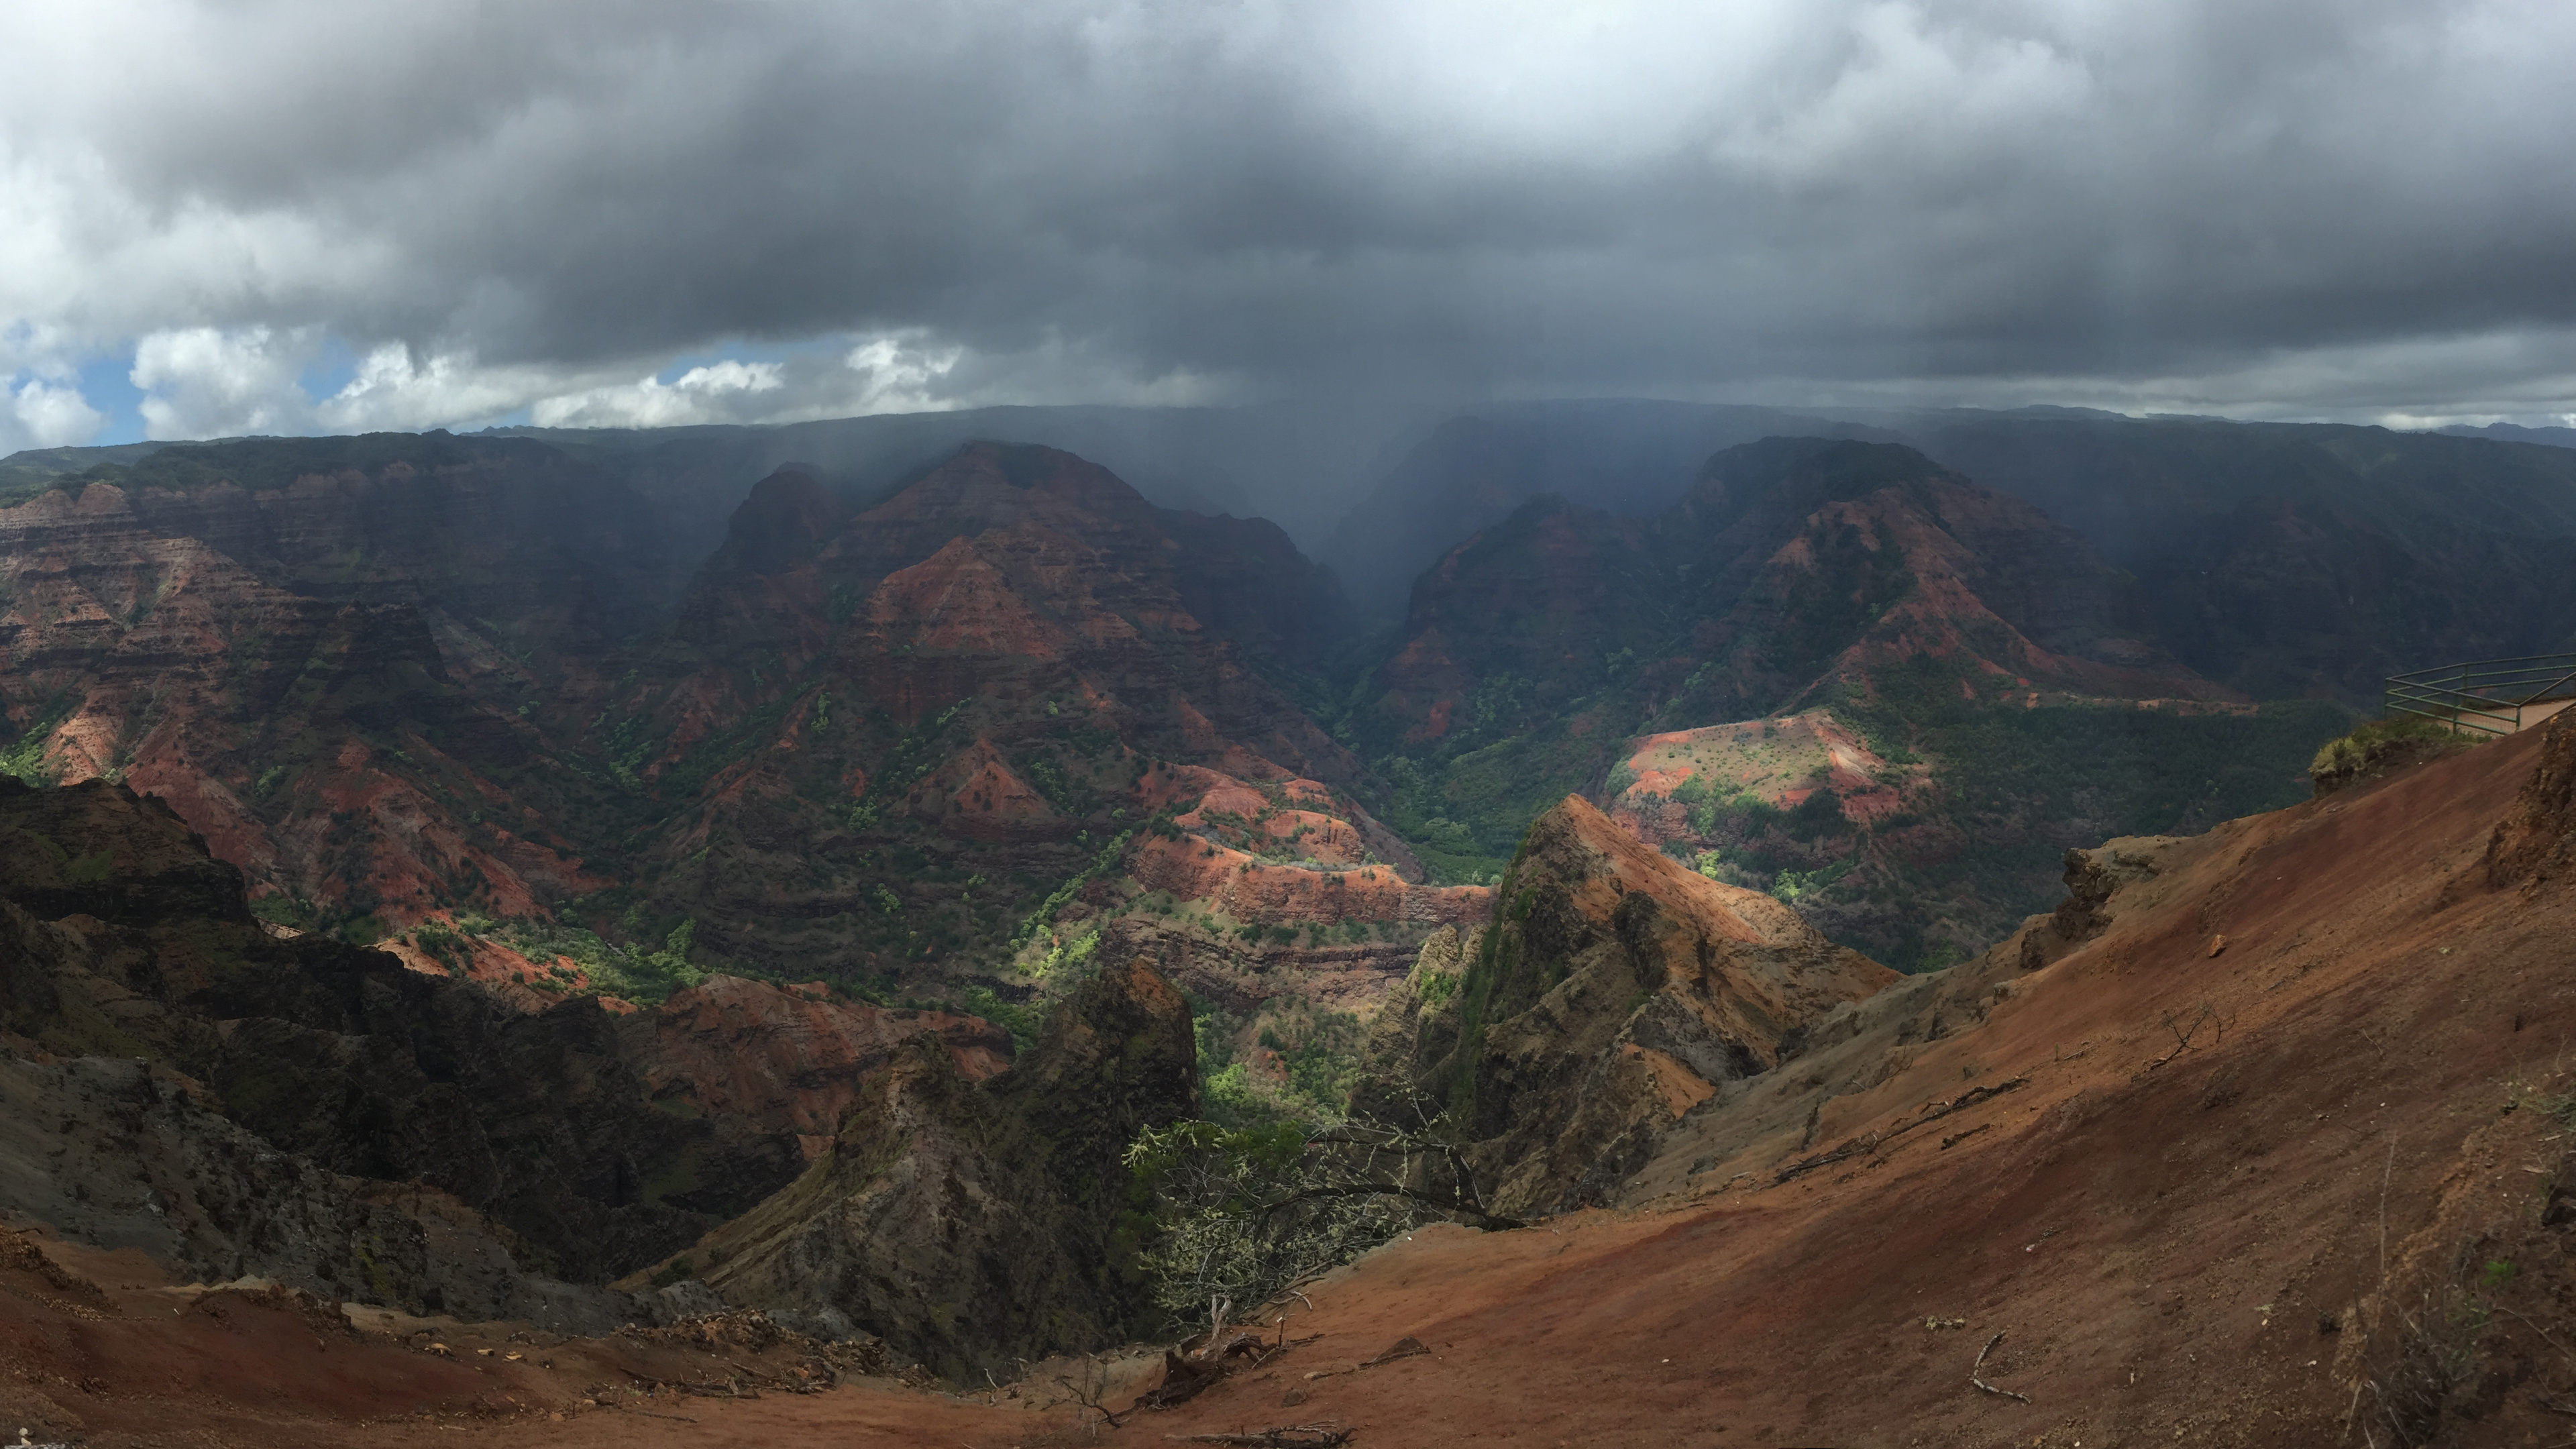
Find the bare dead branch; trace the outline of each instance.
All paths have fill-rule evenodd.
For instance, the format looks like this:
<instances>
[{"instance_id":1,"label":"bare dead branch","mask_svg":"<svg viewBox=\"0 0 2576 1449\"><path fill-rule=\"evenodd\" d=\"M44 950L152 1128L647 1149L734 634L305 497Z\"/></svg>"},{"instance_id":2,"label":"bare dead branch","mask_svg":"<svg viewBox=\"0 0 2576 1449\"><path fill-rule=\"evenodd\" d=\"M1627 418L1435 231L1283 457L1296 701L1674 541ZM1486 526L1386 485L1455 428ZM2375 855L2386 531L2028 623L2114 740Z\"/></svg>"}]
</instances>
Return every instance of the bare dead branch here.
<instances>
[{"instance_id":1,"label":"bare dead branch","mask_svg":"<svg viewBox=\"0 0 2576 1449\"><path fill-rule=\"evenodd\" d=\"M1085 1372L1086 1384L1078 1386L1065 1376L1058 1376L1055 1381L1064 1387L1077 1405L1101 1415L1108 1428L1118 1428L1123 1414L1134 1413L1136 1405L1124 1411L1112 1411L1101 1400L1106 1386L1105 1373L1096 1379L1093 1372Z\"/></svg>"},{"instance_id":2,"label":"bare dead branch","mask_svg":"<svg viewBox=\"0 0 2576 1449\"><path fill-rule=\"evenodd\" d=\"M2164 1015L2163 1023L2176 1037L2176 1045L2174 1049L2147 1064L2147 1069L2152 1070L2168 1063L2186 1051L2196 1049L2192 1039L2203 1022L2215 1022L2216 1030L2210 1045L2213 1049L2223 1041L2225 1022L2213 1005L2204 1001L2199 1012L2187 1026L2178 1026L2171 1011Z\"/></svg>"},{"instance_id":3,"label":"bare dead branch","mask_svg":"<svg viewBox=\"0 0 2576 1449\"><path fill-rule=\"evenodd\" d=\"M1999 1330L1986 1341L1973 1366L1969 1381L1975 1388L1988 1394L2003 1397L2027 1404L2032 1402L2028 1396L1988 1384L1979 1377L1979 1372L1992 1349L2006 1334Z\"/></svg>"},{"instance_id":4,"label":"bare dead branch","mask_svg":"<svg viewBox=\"0 0 2576 1449\"><path fill-rule=\"evenodd\" d=\"M2493 1310L2520 1321L2546 1345L2564 1357L2576 1363L2576 1356L2560 1345L2536 1322L2523 1313L2500 1304L2492 1304Z\"/></svg>"},{"instance_id":5,"label":"bare dead branch","mask_svg":"<svg viewBox=\"0 0 2576 1449\"><path fill-rule=\"evenodd\" d=\"M1826 1152L1803 1159L1782 1170L1775 1176L1773 1185L1777 1186L1820 1168L1872 1151L1919 1127L2028 1084L2028 1075L2020 1075L1992 1084L1975 1088L1951 1100L1931 1105L1915 1118L1880 1132L1874 1132L1849 1140Z\"/></svg>"}]
</instances>

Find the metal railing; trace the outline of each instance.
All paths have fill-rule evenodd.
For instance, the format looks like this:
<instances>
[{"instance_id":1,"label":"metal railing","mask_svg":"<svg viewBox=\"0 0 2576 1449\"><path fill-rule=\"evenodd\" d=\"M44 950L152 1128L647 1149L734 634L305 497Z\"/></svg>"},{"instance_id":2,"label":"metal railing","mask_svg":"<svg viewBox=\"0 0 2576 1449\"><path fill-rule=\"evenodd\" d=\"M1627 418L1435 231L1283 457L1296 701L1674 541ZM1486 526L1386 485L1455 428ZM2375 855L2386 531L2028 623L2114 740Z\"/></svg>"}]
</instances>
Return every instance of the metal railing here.
<instances>
[{"instance_id":1,"label":"metal railing","mask_svg":"<svg viewBox=\"0 0 2576 1449\"><path fill-rule=\"evenodd\" d=\"M2408 714L2445 723L2454 729L2496 735L2509 734L2557 710L2576 697L2576 653L2468 662L2392 676L2385 681L2383 715Z\"/></svg>"}]
</instances>

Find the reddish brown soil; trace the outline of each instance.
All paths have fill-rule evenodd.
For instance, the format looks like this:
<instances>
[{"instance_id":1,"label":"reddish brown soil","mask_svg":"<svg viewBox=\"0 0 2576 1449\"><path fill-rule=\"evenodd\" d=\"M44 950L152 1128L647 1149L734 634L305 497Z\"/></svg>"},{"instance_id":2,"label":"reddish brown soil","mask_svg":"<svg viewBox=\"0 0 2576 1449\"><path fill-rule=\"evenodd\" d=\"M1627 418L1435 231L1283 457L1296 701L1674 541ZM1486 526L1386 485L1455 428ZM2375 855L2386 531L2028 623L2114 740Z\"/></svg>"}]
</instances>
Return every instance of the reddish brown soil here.
<instances>
[{"instance_id":1,"label":"reddish brown soil","mask_svg":"<svg viewBox=\"0 0 2576 1449\"><path fill-rule=\"evenodd\" d=\"M145 1446L275 1446L279 1449L458 1443L459 1431L506 1441L577 1445L678 1444L731 1443L954 1442L990 1423L993 1413L905 1389L899 1383L717 1401L673 1391L638 1392L638 1381L707 1384L744 1372L792 1373L784 1363L623 1340L511 1339L509 1325L392 1324L392 1330L357 1333L332 1325L326 1312L267 1295L169 1288L137 1253L102 1254L43 1239L43 1251L71 1272L49 1276L13 1263L8 1236L0 1237L0 1433L114 1449Z\"/></svg>"},{"instance_id":2,"label":"reddish brown soil","mask_svg":"<svg viewBox=\"0 0 2576 1449\"><path fill-rule=\"evenodd\" d=\"M1794 1136L1665 1175L1671 1196L1508 1233L1424 1230L1310 1290L1289 1331L1323 1337L1170 1413L1138 1415L1110 1443L1330 1420L1358 1427L1357 1445L2312 1445L2393 1441L2368 1415L2409 1370L2465 1341L2474 1351L2439 1429L2441 1444L2567 1443L2576 1377L2565 1228L2543 1225L2544 1195L2569 1179L2563 1109L2576 1055L2576 881L2490 886L2486 846L2539 755L2539 730L2319 802L2233 824L2176 849L2102 935L2042 971L2001 977L1985 1021L1907 1046L1884 1083L1825 1106L1811 1147L1854 1139L1979 1086L2025 1083L1786 1185L1769 1185L1803 1146ZM327 1342L283 1311L234 1309L222 1320L130 1294L99 1320L18 1272L0 1306L0 1402L41 1394L85 1422L90 1443L393 1444L449 1442L446 1424L506 1432L513 1443L1062 1443L1069 1416L883 1389L644 1405L694 1424L609 1408L544 1418L614 1371L615 1342L555 1349L556 1373L448 1362L387 1345ZM2449 1284L2499 1261L2510 1265L2487 1337L2465 1339ZM539 1411L531 1423L444 1415L515 1396ZM1357 1365L1409 1333L1433 1352L1367 1369ZM2001 1333L1980 1374L2027 1404L1971 1387L1979 1348ZM441 1427L382 1419L440 1405ZM2206 1003L2223 1024L2176 1039Z\"/></svg>"}]
</instances>

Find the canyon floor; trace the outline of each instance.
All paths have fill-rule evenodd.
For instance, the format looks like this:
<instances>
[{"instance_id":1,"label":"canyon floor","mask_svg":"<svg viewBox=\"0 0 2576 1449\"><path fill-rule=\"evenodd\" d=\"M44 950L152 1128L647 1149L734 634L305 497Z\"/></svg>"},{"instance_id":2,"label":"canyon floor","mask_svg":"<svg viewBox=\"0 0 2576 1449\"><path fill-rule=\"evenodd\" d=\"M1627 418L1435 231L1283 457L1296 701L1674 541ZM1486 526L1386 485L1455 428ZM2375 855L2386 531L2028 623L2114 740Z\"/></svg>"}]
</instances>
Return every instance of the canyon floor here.
<instances>
[{"instance_id":1,"label":"canyon floor","mask_svg":"<svg viewBox=\"0 0 2576 1449\"><path fill-rule=\"evenodd\" d=\"M1182 1405L1094 1430L1042 1365L1017 1384L952 1395L875 1378L822 1391L715 1397L709 1387L793 1381L785 1358L635 1339L512 1341L509 1329L369 1321L356 1333L289 1303L167 1286L150 1265L29 1236L0 1259L0 1429L90 1445L409 1445L461 1441L586 1445L1143 1443L1333 1422L1357 1445L2213 1445L2568 1444L2576 1427L2576 1160L2576 905L2563 808L2524 788L2540 765L2564 797L2576 730L2534 730L2314 802L2137 849L2152 865L2110 900L2104 931L2039 970L2022 970L2021 935L1953 971L1931 996L1933 1024L1889 1038L1875 1085L1815 1102L1795 1130L1728 1133L1722 1121L1685 1119L1634 1203L1492 1234L1442 1226L1391 1244L1290 1302L1285 1352ZM1719 1106L1741 1123L1816 1086L1796 1061ZM2558 833L2556 870L2500 864L2498 823ZM1154 1357L1111 1359L1114 1406L1152 1381ZM1409 1335L1429 1352L1362 1367Z\"/></svg>"}]
</instances>

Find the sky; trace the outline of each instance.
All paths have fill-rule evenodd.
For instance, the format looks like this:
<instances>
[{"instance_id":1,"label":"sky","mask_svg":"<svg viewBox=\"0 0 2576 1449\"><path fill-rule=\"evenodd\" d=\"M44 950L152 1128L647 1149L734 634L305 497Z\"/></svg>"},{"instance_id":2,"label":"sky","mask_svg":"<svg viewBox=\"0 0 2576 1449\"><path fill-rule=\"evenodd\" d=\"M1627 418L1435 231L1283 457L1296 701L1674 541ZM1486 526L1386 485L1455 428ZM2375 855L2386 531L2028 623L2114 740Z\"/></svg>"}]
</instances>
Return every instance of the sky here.
<instances>
[{"instance_id":1,"label":"sky","mask_svg":"<svg viewBox=\"0 0 2576 1449\"><path fill-rule=\"evenodd\" d=\"M91 0L0 7L0 449L156 438L482 426L761 422L1015 402L1163 404L1629 395L1821 405L2050 404L2401 424L2576 421L2576 9L2562 0L1700 0L1689 4L1404 0L1344 4L553 0L543 4Z\"/></svg>"}]
</instances>

